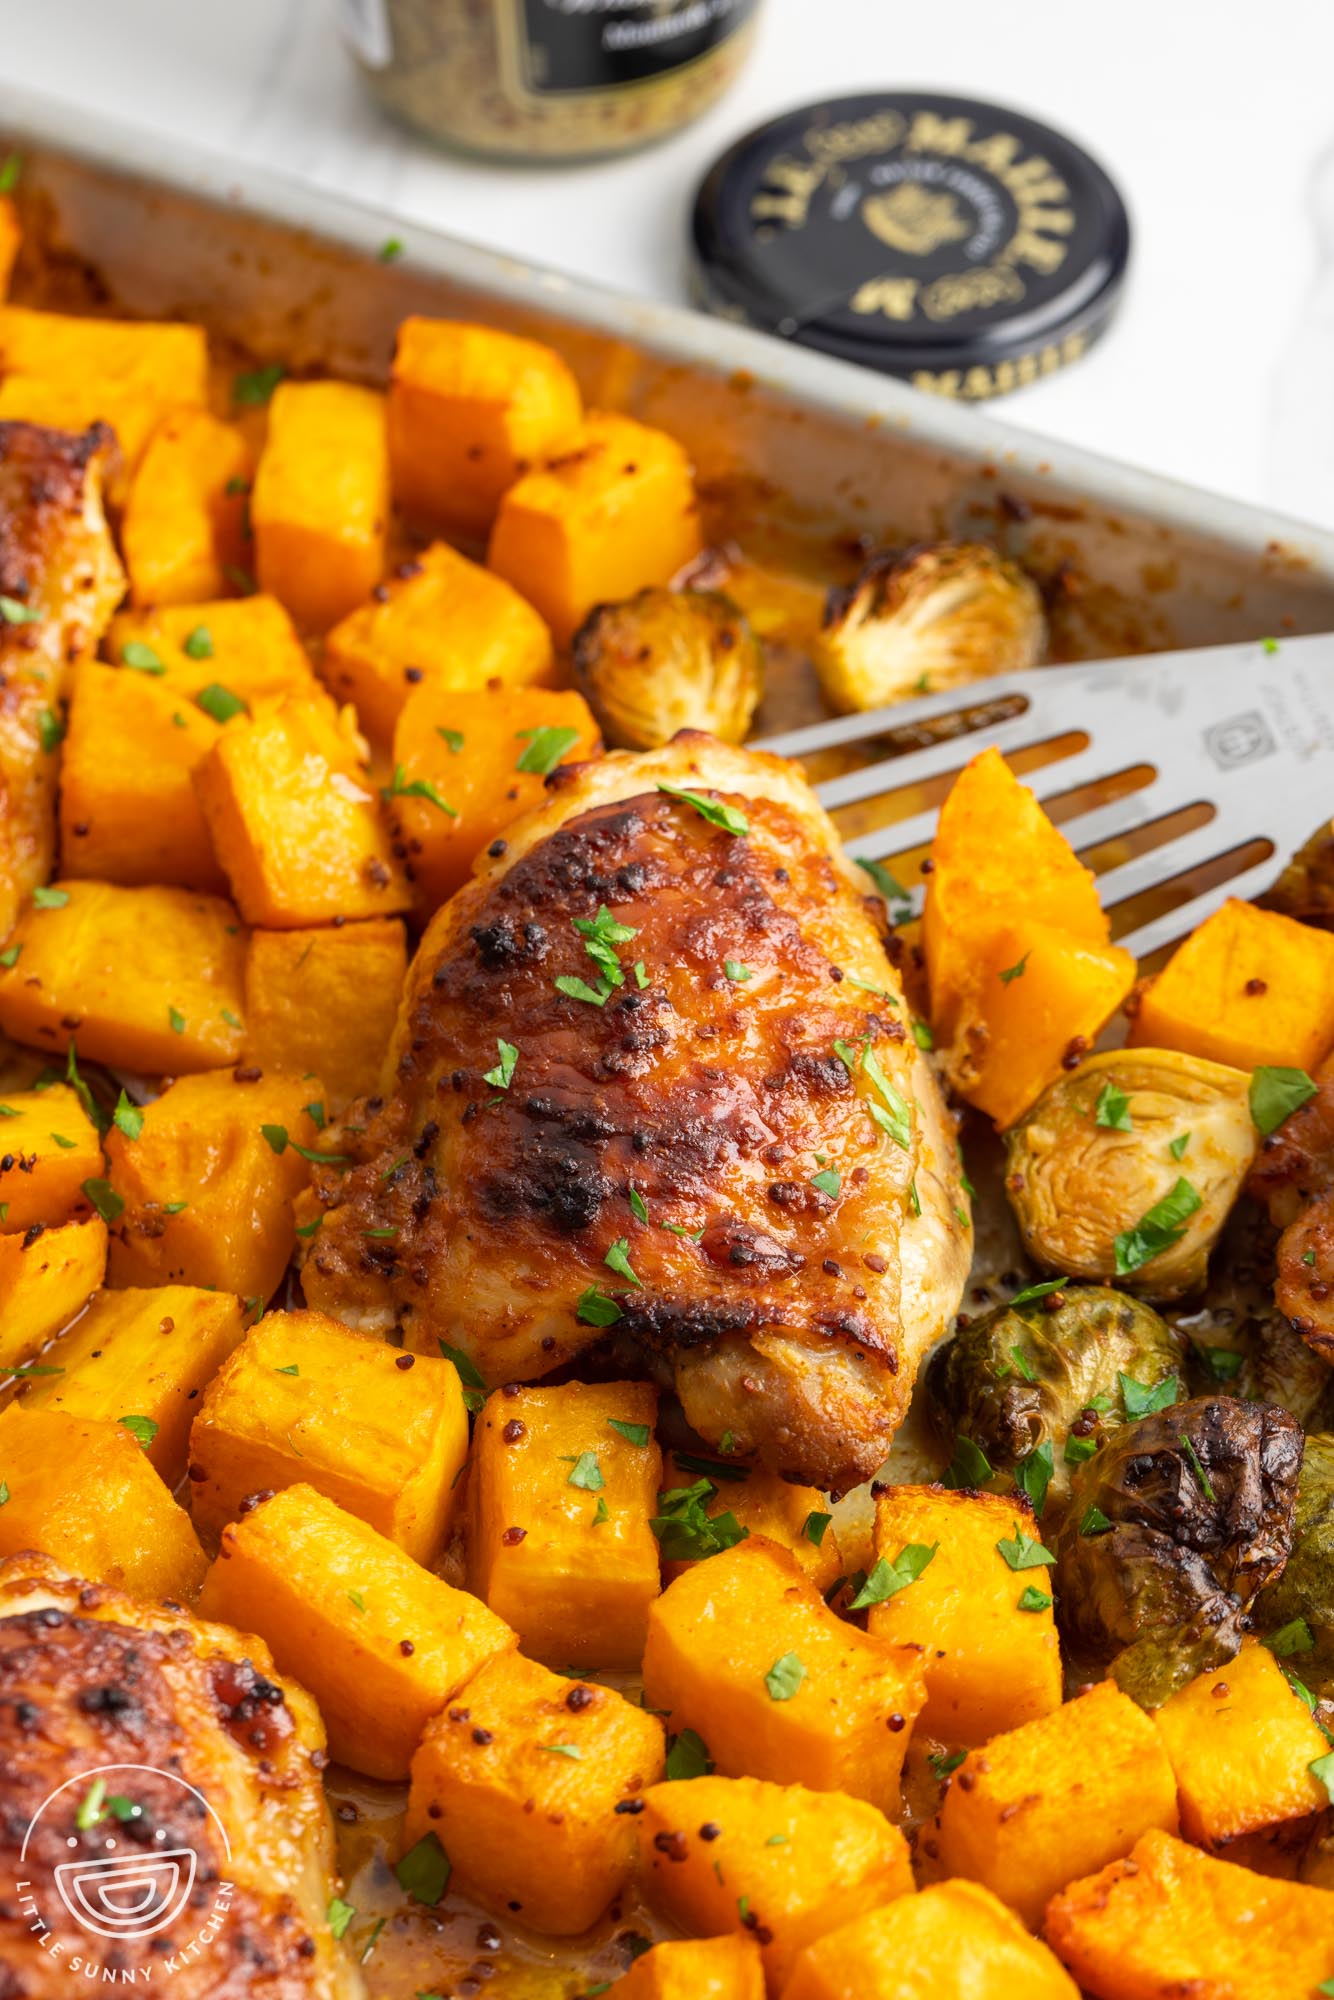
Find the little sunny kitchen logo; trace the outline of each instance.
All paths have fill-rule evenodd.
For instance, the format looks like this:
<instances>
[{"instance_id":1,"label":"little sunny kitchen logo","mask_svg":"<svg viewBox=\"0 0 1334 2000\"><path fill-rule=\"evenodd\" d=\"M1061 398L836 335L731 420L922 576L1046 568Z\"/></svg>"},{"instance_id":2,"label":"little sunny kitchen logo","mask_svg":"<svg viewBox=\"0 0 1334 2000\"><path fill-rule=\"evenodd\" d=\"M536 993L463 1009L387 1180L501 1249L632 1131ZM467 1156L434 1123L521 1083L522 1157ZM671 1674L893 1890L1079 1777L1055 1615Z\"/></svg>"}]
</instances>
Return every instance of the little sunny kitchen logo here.
<instances>
[{"instance_id":1,"label":"little sunny kitchen logo","mask_svg":"<svg viewBox=\"0 0 1334 2000\"><path fill-rule=\"evenodd\" d=\"M150 1766L122 1764L99 1767L70 1779L46 1797L26 1827L15 1885L23 1917L55 1964L84 1979L108 1979L122 1985L153 1984L198 1961L222 1930L234 1890L230 1879L213 1877L208 1905L201 1913L195 1893L203 1852L212 1868L230 1866L230 1847L223 1823L203 1795L176 1775ZM218 1839L198 1848L153 1820L163 1817L164 1785L173 1823L211 1820ZM142 1962L130 1948L155 1938L162 1940ZM67 1858L52 1862L51 1855L63 1849ZM181 1933L165 1940L161 1934L173 1928ZM153 1809L143 1802L151 1791Z\"/></svg>"}]
</instances>

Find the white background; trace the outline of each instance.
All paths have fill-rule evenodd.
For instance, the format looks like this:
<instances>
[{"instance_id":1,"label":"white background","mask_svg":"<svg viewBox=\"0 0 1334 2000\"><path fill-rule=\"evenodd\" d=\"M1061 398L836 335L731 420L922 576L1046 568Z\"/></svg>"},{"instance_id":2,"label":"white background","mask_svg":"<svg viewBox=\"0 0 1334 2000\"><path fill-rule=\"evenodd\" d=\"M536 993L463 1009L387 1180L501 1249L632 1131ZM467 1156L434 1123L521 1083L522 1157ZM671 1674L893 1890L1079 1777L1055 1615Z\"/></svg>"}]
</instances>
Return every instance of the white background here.
<instances>
[{"instance_id":1,"label":"white background","mask_svg":"<svg viewBox=\"0 0 1334 2000\"><path fill-rule=\"evenodd\" d=\"M944 86L1013 105L1062 126L1099 156L1126 193L1136 233L1131 285L1111 335L1076 369L1009 398L1003 414L1034 429L1334 526L1334 300L1319 293L1312 185L1321 155L1334 146L1334 0L814 0L767 0L759 47L741 83L703 122L654 151L617 163L569 169L491 168L452 159L391 127L368 101L339 44L334 0L0 0L0 74L160 130L165 150L179 134L270 164L480 241L659 297L683 298L684 231L692 189L709 160L738 133L781 108L824 94L882 83Z\"/></svg>"}]
</instances>

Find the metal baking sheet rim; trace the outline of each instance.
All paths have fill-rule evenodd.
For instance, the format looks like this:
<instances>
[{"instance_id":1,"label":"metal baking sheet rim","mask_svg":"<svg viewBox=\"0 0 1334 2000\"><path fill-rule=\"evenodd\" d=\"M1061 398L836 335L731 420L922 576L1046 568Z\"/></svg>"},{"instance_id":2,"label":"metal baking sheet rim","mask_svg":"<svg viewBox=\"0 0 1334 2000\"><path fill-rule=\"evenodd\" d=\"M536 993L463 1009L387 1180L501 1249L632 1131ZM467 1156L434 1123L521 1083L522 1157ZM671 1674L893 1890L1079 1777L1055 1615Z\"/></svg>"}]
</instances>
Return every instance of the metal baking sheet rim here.
<instances>
[{"instance_id":1,"label":"metal baking sheet rim","mask_svg":"<svg viewBox=\"0 0 1334 2000\"><path fill-rule=\"evenodd\" d=\"M961 457L996 464L1066 489L1109 511L1130 513L1257 554L1273 544L1334 581L1334 532L1073 446L768 335L673 304L638 299L589 280L515 258L253 163L239 165L186 139L164 137L42 93L0 83L0 128L10 143L52 147L105 170L298 229L374 258L390 235L403 244L401 263L529 308L554 310L612 337L635 342L663 358L718 375L749 374L768 389L836 416L902 434Z\"/></svg>"}]
</instances>

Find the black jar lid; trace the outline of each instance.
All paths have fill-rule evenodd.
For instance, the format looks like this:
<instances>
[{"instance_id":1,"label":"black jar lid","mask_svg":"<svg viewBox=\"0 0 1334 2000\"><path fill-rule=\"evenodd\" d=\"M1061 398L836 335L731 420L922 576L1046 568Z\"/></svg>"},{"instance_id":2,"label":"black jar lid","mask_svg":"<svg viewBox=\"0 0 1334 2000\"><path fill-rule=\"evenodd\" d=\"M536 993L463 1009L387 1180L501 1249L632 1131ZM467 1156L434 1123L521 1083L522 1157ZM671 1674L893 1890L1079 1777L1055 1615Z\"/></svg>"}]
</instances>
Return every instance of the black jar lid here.
<instances>
[{"instance_id":1,"label":"black jar lid","mask_svg":"<svg viewBox=\"0 0 1334 2000\"><path fill-rule=\"evenodd\" d=\"M693 212L693 282L698 301L709 309L830 354L906 378L925 389L973 400L1008 392L1077 359L1108 324L1122 288L1131 235L1125 205L1110 178L1080 146L1046 125L1002 107L933 92L879 91L834 99L785 113L741 138L714 164L699 188Z\"/></svg>"}]
</instances>

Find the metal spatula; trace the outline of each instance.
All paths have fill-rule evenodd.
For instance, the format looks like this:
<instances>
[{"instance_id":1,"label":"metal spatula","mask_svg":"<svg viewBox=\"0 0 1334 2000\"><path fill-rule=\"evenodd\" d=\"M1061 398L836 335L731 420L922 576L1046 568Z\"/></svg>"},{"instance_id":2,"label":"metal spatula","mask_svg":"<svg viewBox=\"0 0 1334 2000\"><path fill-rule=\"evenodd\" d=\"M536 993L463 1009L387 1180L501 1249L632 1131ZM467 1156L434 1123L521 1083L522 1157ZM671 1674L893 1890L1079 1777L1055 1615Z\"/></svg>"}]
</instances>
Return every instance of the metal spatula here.
<instances>
[{"instance_id":1,"label":"metal spatula","mask_svg":"<svg viewBox=\"0 0 1334 2000\"><path fill-rule=\"evenodd\" d=\"M1229 896L1250 898L1268 888L1297 847L1334 813L1334 634L1226 646L1013 674L785 733L759 746L819 765L820 753L865 754L867 763L816 784L819 797L836 818L874 818L875 829L845 831L848 850L857 859L880 860L923 847L933 834L937 808L923 812L907 788L947 779L988 743L1027 768L1022 775L1076 849L1097 866L1097 850L1124 840L1141 851L1100 874L1099 889L1117 930L1116 907L1183 881L1174 907L1125 932L1118 940L1141 959L1184 936ZM1204 867L1211 879L1199 888L1190 877ZM1100 804L1095 788L1122 794ZM1023 882L1015 881L1015 904L1022 907Z\"/></svg>"}]
</instances>

